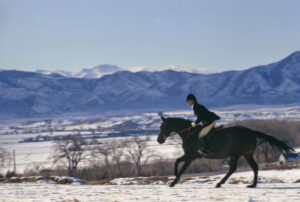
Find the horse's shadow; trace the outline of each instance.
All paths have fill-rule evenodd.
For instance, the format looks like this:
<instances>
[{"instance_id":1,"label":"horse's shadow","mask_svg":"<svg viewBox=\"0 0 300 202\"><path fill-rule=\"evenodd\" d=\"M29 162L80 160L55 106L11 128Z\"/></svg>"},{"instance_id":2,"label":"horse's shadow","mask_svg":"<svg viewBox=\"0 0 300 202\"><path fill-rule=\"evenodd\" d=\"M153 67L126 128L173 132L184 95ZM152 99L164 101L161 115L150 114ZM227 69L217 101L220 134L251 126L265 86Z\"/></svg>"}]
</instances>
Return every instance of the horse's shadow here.
<instances>
[{"instance_id":1,"label":"horse's shadow","mask_svg":"<svg viewBox=\"0 0 300 202\"><path fill-rule=\"evenodd\" d=\"M256 187L259 189L273 189L277 190L275 189L282 190L289 190L294 189L292 190L297 189L299 189L300 192L300 186L297 187Z\"/></svg>"}]
</instances>

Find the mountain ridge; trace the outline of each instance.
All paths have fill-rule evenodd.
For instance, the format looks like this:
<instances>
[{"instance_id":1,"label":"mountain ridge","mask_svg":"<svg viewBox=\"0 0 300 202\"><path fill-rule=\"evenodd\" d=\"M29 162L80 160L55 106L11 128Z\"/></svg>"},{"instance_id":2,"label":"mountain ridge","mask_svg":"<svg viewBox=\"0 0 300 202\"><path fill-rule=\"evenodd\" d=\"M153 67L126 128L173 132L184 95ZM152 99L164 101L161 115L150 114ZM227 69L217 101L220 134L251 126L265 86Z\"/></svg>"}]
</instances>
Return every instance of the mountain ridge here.
<instances>
[{"instance_id":1,"label":"mountain ridge","mask_svg":"<svg viewBox=\"0 0 300 202\"><path fill-rule=\"evenodd\" d=\"M279 61L266 65L258 66L241 71L226 71L221 73L201 74L170 70L149 72L145 71L132 72L122 70L93 79L65 77L58 74L44 74L12 70L6 71L0 71L0 106L1 116L22 117L29 117L53 115L60 115L66 113L97 113L112 112L117 113L125 110L133 112L139 110L155 111L156 110L182 110L187 108L185 101L185 96L189 93L194 93L200 102L209 107L221 107L245 104L268 105L300 103L300 50Z\"/></svg>"}]
</instances>

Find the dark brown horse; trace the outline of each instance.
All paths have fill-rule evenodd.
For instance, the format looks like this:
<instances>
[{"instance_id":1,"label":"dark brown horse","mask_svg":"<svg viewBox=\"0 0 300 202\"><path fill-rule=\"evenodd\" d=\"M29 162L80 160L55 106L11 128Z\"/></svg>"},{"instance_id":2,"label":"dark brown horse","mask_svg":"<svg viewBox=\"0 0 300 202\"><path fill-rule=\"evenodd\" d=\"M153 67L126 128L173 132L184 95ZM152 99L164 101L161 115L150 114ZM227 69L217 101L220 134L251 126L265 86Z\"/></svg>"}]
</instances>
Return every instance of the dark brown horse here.
<instances>
[{"instance_id":1,"label":"dark brown horse","mask_svg":"<svg viewBox=\"0 0 300 202\"><path fill-rule=\"evenodd\" d=\"M247 187L256 187L257 183L258 166L253 157L253 155L259 139L263 142L267 142L273 147L280 149L283 152L290 152L294 150L283 142L269 135L245 127L239 126L230 127L219 130L212 130L207 136L207 145L210 152L203 156L200 151L202 147L198 136L199 129L191 129L196 131L189 130L191 124L190 120L178 118L167 118L161 117L163 122L160 127L160 132L157 141L161 144L165 142L166 138L175 133L178 133L182 139L182 146L184 151L184 155L177 159L175 163L175 175L176 177L170 186L173 187L176 183L180 181L180 177L194 159L198 158L219 159L230 158L230 167L228 172L226 175L216 186L218 188L234 173L237 168L237 164L240 157L243 156L254 171L254 179L252 184ZM178 166L181 161L185 163L178 173Z\"/></svg>"}]
</instances>

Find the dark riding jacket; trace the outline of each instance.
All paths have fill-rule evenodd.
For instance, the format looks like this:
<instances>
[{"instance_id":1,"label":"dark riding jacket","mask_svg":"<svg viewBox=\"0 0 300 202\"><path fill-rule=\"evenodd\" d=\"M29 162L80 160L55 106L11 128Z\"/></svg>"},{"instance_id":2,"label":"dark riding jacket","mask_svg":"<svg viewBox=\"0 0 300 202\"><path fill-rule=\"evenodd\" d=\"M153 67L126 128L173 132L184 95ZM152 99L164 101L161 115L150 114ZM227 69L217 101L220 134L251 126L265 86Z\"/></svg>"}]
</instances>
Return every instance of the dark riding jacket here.
<instances>
[{"instance_id":1,"label":"dark riding jacket","mask_svg":"<svg viewBox=\"0 0 300 202\"><path fill-rule=\"evenodd\" d=\"M221 118L213 112L209 111L206 107L200 104L195 101L193 107L194 113L197 117L196 121L195 122L197 125L200 122L202 122L202 125L205 126L211 124L213 121L218 120Z\"/></svg>"}]
</instances>

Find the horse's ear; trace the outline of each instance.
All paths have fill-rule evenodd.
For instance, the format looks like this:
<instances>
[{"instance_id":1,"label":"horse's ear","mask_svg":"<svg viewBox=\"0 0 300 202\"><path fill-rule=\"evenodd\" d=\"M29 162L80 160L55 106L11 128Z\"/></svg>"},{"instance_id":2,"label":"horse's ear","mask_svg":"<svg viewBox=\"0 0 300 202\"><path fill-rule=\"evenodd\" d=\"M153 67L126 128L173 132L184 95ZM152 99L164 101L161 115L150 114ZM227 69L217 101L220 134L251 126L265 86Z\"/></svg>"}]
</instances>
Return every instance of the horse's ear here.
<instances>
[{"instance_id":1,"label":"horse's ear","mask_svg":"<svg viewBox=\"0 0 300 202\"><path fill-rule=\"evenodd\" d=\"M165 121L167 119L165 117L161 116L162 121Z\"/></svg>"}]
</instances>

